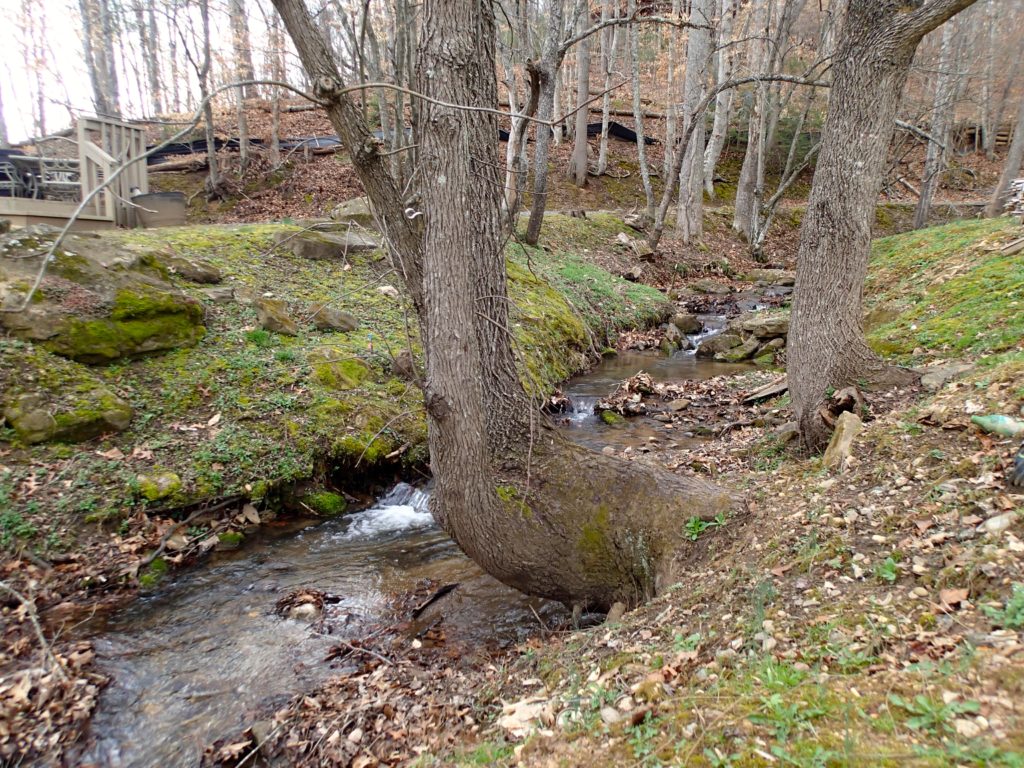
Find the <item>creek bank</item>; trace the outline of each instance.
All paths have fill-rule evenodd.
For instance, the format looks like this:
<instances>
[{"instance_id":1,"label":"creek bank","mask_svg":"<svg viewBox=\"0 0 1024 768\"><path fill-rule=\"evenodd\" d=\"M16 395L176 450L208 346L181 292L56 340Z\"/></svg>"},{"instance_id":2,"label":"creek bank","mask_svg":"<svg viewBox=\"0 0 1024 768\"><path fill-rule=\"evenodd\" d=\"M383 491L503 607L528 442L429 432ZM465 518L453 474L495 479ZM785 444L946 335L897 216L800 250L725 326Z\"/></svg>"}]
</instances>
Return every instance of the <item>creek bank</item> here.
<instances>
[{"instance_id":1,"label":"creek bank","mask_svg":"<svg viewBox=\"0 0 1024 768\"><path fill-rule=\"evenodd\" d=\"M425 465L426 431L419 393L412 381L420 352L408 299L394 287L392 271L380 251L350 250L335 259L307 259L274 242L277 235L302 231L286 224L110 232L89 240L89 249L126 256L97 259L83 273L91 282L94 271L116 287L130 278L172 298L202 324L170 350L111 349L112 363L59 348L47 352L44 340L0 339L0 373L8 425L0 434L0 489L6 578L32 595L45 627L56 628L98 605L131 596L133 586L153 587L174 567L214 550L231 549L285 508L304 514L338 514L366 477L390 482ZM523 355L521 375L529 388L541 392L587 365L620 329L657 323L672 309L659 291L615 278L582 255L555 248L530 249L512 245L507 253L513 329ZM624 224L610 216L590 220L553 220L570 248L573 238L600 244ZM11 755L33 755L55 735L55 720L41 730L10 730L2 745ZM23 614L8 638L16 650L3 667L13 671L35 663L30 622ZM104 324L112 321L118 294L96 288L96 302L62 305L62 317L84 317L95 308ZM74 291L55 292L71 278L55 271L44 278L42 297L75 295ZM8 722L32 716L34 702L15 700ZM61 431L63 414L93 413L72 431ZM24 390L23 362L38 361L30 384L43 390ZM259 313L269 307L282 311L276 331ZM326 330L321 321L325 307L345 312ZM185 263L210 267L199 272L181 267ZM73 737L68 730L50 756ZM214 269L222 282L211 290ZM93 705L82 699L83 717Z\"/></svg>"}]
</instances>

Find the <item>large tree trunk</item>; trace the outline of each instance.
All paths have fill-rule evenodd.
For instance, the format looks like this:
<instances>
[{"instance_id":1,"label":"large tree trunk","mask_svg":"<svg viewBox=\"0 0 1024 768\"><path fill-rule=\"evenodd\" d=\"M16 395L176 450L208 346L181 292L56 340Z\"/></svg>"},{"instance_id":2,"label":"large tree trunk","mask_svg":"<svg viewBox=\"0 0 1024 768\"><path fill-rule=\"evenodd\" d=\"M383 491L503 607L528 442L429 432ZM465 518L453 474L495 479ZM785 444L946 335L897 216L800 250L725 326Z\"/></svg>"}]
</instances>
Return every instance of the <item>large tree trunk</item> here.
<instances>
[{"instance_id":1,"label":"large tree trunk","mask_svg":"<svg viewBox=\"0 0 1024 768\"><path fill-rule=\"evenodd\" d=\"M948 142L949 130L955 108L953 80L954 60L952 54L953 48L954 24L949 24L944 27L942 35L931 119L929 123L930 132L933 139L928 142L918 202L915 211L913 226L917 229L927 226L932 198L945 164L946 146Z\"/></svg>"},{"instance_id":2,"label":"large tree trunk","mask_svg":"<svg viewBox=\"0 0 1024 768\"><path fill-rule=\"evenodd\" d=\"M573 150L569 161L568 175L576 186L581 187L586 186L588 169L588 150L589 146L587 129L589 114L586 104L589 98L590 82L590 38L586 37L577 44L577 59L576 108ZM590 15L585 8L579 15L577 24L579 32L585 31L589 25Z\"/></svg>"},{"instance_id":3,"label":"large tree trunk","mask_svg":"<svg viewBox=\"0 0 1024 768\"><path fill-rule=\"evenodd\" d=\"M683 243L695 243L703 237L703 216L705 128L705 117L703 113L696 115L697 107L704 97L707 67L711 51L711 32L706 27L710 25L714 17L714 0L693 0L691 7L691 19L703 27L690 28L687 46L687 58L682 109L684 130L688 130L691 122L695 124L679 177L679 201L677 211L676 229Z\"/></svg>"},{"instance_id":4,"label":"large tree trunk","mask_svg":"<svg viewBox=\"0 0 1024 768\"><path fill-rule=\"evenodd\" d=\"M1010 184L1014 179L1019 177L1024 156L1024 96L1022 96L1018 111L1014 133L1001 175L986 209L986 216L991 217L1002 215L1007 201Z\"/></svg>"},{"instance_id":5,"label":"large tree trunk","mask_svg":"<svg viewBox=\"0 0 1024 768\"><path fill-rule=\"evenodd\" d=\"M557 82L557 72L561 64L559 49L563 20L564 0L552 0L549 10L548 29L541 60L534 68L538 78L539 90L537 117L542 121L553 120ZM528 244L536 245L540 235L547 199L548 163L552 138L552 129L542 123L538 123L536 129L533 196L525 240Z\"/></svg>"},{"instance_id":6,"label":"large tree trunk","mask_svg":"<svg viewBox=\"0 0 1024 768\"><path fill-rule=\"evenodd\" d=\"M245 0L230 0L229 13L236 78L241 81L250 81L254 79L254 69L248 19ZM255 84L246 85L241 96L245 99L258 98L258 88Z\"/></svg>"},{"instance_id":7,"label":"large tree trunk","mask_svg":"<svg viewBox=\"0 0 1024 768\"><path fill-rule=\"evenodd\" d=\"M389 236L389 251L408 288L419 317L426 358L425 400L435 491L430 505L435 518L467 554L498 579L525 592L600 610L619 600L634 605L671 582L671 557L687 543L682 527L690 516L708 517L732 505L733 498L706 482L677 477L652 466L620 461L565 442L532 406L520 383L511 346L500 199L501 185L494 114L424 103L424 119L414 128L424 164L416 176L423 215L408 220L403 213L403 197L376 142L365 126L301 0L275 0L319 98L324 101L332 124L352 152L354 166ZM427 0L424 6L417 89L431 99L464 106L494 108L496 101L493 5L485 0Z\"/></svg>"},{"instance_id":8,"label":"large tree trunk","mask_svg":"<svg viewBox=\"0 0 1024 768\"><path fill-rule=\"evenodd\" d=\"M628 26L628 42L632 83L632 105L638 157L638 162L645 198L645 221L651 221L655 212L655 201L646 152L646 140L640 91L639 29L635 20ZM627 0L627 15L632 19L636 13L636 0ZM667 181L667 186L671 186L671 181Z\"/></svg>"},{"instance_id":9,"label":"large tree trunk","mask_svg":"<svg viewBox=\"0 0 1024 768\"><path fill-rule=\"evenodd\" d=\"M704 163L704 177L705 191L714 199L714 180L716 167L724 147L728 129L733 93L732 89L725 89L719 93L716 99L712 132L705 150ZM720 0L720 13L716 75L716 85L729 81L732 77L734 58L734 47L731 43L732 32L737 10L737 0Z\"/></svg>"},{"instance_id":10,"label":"large tree trunk","mask_svg":"<svg viewBox=\"0 0 1024 768\"><path fill-rule=\"evenodd\" d=\"M822 146L802 227L797 268L797 280L787 352L789 386L803 441L811 450L821 447L829 438L829 428L818 413L830 389L857 384L879 385L908 379L909 373L889 367L868 348L862 327L862 298L870 251L871 229L898 105L915 50L923 36L975 0L937 0L916 3L914 11L888 0L859 0L850 6L835 58L828 114L823 130Z\"/></svg>"}]
</instances>

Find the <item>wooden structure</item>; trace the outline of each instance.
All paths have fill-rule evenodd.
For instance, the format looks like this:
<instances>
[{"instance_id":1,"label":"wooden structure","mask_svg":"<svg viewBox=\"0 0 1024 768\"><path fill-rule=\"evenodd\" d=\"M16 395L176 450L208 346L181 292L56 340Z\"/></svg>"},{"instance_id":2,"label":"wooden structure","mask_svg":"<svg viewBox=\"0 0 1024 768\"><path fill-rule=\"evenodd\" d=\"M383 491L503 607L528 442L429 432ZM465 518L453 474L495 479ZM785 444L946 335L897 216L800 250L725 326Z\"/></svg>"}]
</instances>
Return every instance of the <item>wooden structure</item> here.
<instances>
[{"instance_id":1,"label":"wooden structure","mask_svg":"<svg viewBox=\"0 0 1024 768\"><path fill-rule=\"evenodd\" d=\"M43 223L64 227L82 200L99 187L122 165L128 165L114 183L98 192L75 221L74 229L95 229L136 226L136 210L129 201L133 191L145 194L149 190L146 162L142 157L146 151L145 132L137 126L107 118L82 117L77 123L77 159L7 153L0 156L0 218L8 219L15 226Z\"/></svg>"}]
</instances>

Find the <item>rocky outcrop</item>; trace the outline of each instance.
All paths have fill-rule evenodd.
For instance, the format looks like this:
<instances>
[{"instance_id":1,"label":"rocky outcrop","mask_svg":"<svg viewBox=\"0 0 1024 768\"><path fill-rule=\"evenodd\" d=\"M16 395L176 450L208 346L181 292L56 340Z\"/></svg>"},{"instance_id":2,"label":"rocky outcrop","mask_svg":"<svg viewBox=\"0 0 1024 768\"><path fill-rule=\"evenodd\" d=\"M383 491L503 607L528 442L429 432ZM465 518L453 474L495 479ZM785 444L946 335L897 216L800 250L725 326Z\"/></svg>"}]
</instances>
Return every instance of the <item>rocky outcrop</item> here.
<instances>
[{"instance_id":1,"label":"rocky outcrop","mask_svg":"<svg viewBox=\"0 0 1024 768\"><path fill-rule=\"evenodd\" d=\"M113 392L84 366L48 353L27 343L0 340L0 411L8 424L23 442L31 444L48 441L81 442L103 434L121 431L128 426L133 414L131 406Z\"/></svg>"},{"instance_id":2,"label":"rocky outcrop","mask_svg":"<svg viewBox=\"0 0 1024 768\"><path fill-rule=\"evenodd\" d=\"M166 281L167 268L162 262L163 252L127 246L112 240L73 235L58 249L28 307L20 312L0 314L0 325L13 337L27 340L70 359L88 363L103 363L126 357L193 345L204 335L202 306ZM31 227L0 237L0 301L8 308L22 303L35 279L42 259L55 235L51 228Z\"/></svg>"},{"instance_id":3,"label":"rocky outcrop","mask_svg":"<svg viewBox=\"0 0 1024 768\"><path fill-rule=\"evenodd\" d=\"M350 254L377 250L380 246L379 242L371 236L355 231L335 232L301 231L299 232L279 232L274 235L274 243L280 247L286 247L297 257L312 260L328 260L341 259Z\"/></svg>"},{"instance_id":4,"label":"rocky outcrop","mask_svg":"<svg viewBox=\"0 0 1024 768\"><path fill-rule=\"evenodd\" d=\"M339 223L349 223L372 229L376 227L374 216L368 198L364 196L349 200L340 204L333 209L330 215L332 220Z\"/></svg>"}]
</instances>

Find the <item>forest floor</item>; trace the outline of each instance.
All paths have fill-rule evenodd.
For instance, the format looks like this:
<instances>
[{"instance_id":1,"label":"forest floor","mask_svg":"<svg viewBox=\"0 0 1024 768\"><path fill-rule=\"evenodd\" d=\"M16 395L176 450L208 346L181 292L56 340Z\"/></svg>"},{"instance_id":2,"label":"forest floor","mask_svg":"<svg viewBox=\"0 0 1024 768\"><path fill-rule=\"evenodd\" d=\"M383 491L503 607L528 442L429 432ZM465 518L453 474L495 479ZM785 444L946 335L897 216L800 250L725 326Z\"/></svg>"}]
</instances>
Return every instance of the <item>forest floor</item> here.
<instances>
[{"instance_id":1,"label":"forest floor","mask_svg":"<svg viewBox=\"0 0 1024 768\"><path fill-rule=\"evenodd\" d=\"M350 660L357 668L300 697L252 730L211 747L208 759L232 766L251 752L285 764L331 765L742 766L1022 766L1024 758L1024 499L1004 481L1018 443L972 426L972 414L1024 415L1024 263L999 249L1022 234L1018 224L1005 220L961 222L875 241L867 298L872 346L933 376L922 385L869 396L865 427L840 470L825 470L821 458L799 456L775 426L788 414L788 396L746 406L741 397L774 377L765 371L662 386L647 398L652 404L686 396L697 406L711 399L719 437L699 450L673 448L674 418L645 451L625 450L624 459L657 462L677 472L704 474L745 494L746 513L704 525L686 521L704 554L681 568L677 585L623 619L588 629L539 627L536 637L509 654L489 658L446 643L441 632L424 638L397 630L354 642ZM694 308L695 295L681 297L679 309Z\"/></svg>"}]
</instances>

